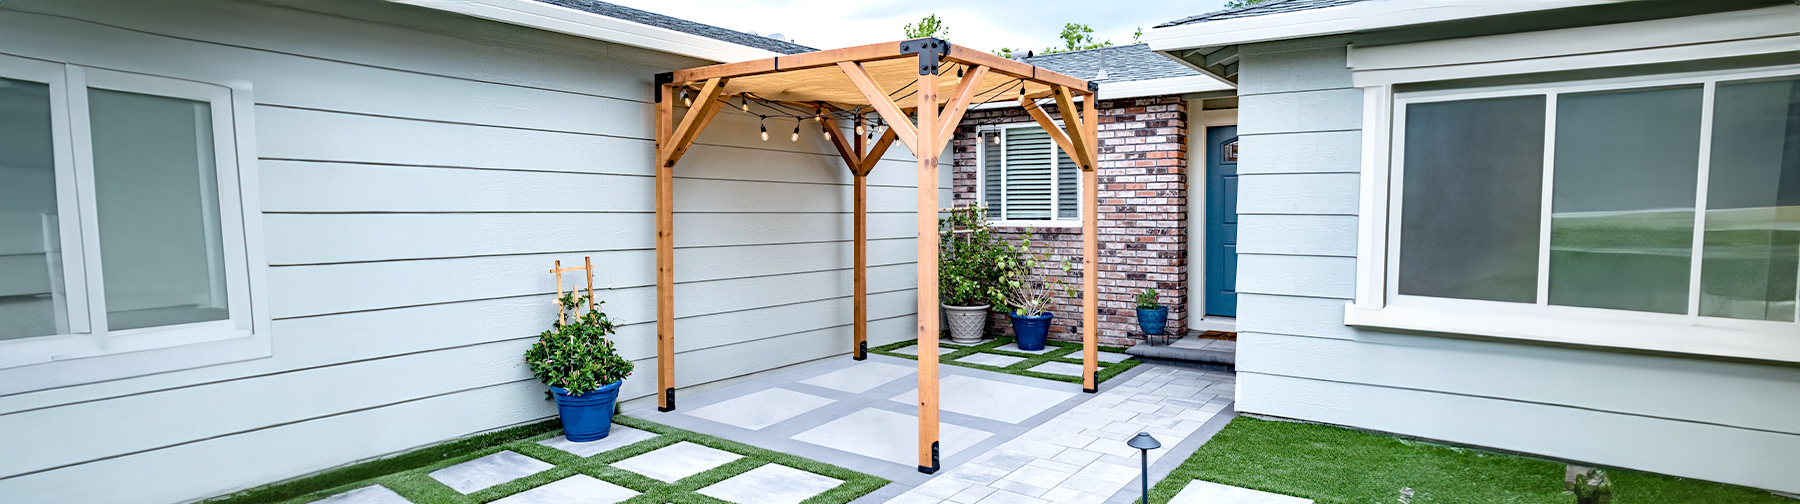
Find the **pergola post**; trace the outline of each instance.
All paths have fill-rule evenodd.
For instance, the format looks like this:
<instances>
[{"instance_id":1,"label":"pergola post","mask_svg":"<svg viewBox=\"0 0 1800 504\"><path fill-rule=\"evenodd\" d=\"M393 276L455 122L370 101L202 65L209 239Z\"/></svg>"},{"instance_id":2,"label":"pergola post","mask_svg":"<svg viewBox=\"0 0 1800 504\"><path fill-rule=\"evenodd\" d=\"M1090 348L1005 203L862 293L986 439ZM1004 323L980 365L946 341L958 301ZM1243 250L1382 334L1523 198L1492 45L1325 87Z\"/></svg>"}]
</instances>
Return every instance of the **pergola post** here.
<instances>
[{"instance_id":1,"label":"pergola post","mask_svg":"<svg viewBox=\"0 0 1800 504\"><path fill-rule=\"evenodd\" d=\"M658 89L655 133L656 162L655 171L656 223L657 339L658 410L666 412L674 409L673 317L672 236L672 163L667 163L661 153L671 145L673 122L673 86L663 83Z\"/></svg>"},{"instance_id":2,"label":"pergola post","mask_svg":"<svg viewBox=\"0 0 1800 504\"><path fill-rule=\"evenodd\" d=\"M1098 202L1098 145L1097 93L1089 93L1082 114L1082 127L1086 141L1084 145L1087 161L1091 164L1082 171L1083 277L1083 392L1098 393L1098 347L1098 228L1097 224ZM1072 115L1071 111L1064 110L1065 117Z\"/></svg>"},{"instance_id":3,"label":"pergola post","mask_svg":"<svg viewBox=\"0 0 1800 504\"><path fill-rule=\"evenodd\" d=\"M868 187L867 172L860 169L861 161L852 159L851 169L854 181L853 249L854 273L854 285L853 360L863 360L867 359L867 324L868 318L867 295L867 191ZM865 136L855 133L854 151L861 157L865 151Z\"/></svg>"},{"instance_id":4,"label":"pergola post","mask_svg":"<svg viewBox=\"0 0 1800 504\"><path fill-rule=\"evenodd\" d=\"M939 403L938 377L939 323L936 311L939 304L938 273L938 149L938 121L937 88L938 52L929 49L921 51L917 92L917 136L915 154L918 163L917 178L918 214L917 258L918 382L918 413L919 471L928 474L939 470Z\"/></svg>"}]
</instances>

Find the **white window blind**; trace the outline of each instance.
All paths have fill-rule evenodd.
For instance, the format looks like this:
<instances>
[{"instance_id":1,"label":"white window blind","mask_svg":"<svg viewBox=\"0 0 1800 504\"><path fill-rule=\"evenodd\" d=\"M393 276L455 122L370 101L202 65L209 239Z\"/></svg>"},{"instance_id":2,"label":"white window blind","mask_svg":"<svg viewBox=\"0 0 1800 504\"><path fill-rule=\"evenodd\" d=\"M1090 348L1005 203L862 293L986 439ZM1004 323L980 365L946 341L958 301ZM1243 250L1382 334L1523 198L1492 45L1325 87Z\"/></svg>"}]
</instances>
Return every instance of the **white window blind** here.
<instances>
[{"instance_id":1,"label":"white window blind","mask_svg":"<svg viewBox=\"0 0 1800 504\"><path fill-rule=\"evenodd\" d=\"M1079 218L1079 169L1069 157L1060 151L1047 133L1035 124L1020 126L1001 127L981 132L981 194L990 219L1008 221L1036 221L1075 220Z\"/></svg>"}]
</instances>

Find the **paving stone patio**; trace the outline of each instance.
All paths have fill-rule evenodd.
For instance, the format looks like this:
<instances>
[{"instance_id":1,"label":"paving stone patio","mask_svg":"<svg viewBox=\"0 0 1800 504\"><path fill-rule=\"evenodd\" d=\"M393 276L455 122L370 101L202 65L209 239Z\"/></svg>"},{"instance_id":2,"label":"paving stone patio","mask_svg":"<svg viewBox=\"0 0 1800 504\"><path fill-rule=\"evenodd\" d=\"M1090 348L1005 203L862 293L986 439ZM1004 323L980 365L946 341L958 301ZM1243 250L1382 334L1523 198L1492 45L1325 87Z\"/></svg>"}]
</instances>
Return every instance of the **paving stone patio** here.
<instances>
[{"instance_id":1,"label":"paving stone patio","mask_svg":"<svg viewBox=\"0 0 1800 504\"><path fill-rule=\"evenodd\" d=\"M769 464L728 479L702 489L697 493L732 502L763 504L798 504L811 497L835 487L843 481L775 464Z\"/></svg>"},{"instance_id":2,"label":"paving stone patio","mask_svg":"<svg viewBox=\"0 0 1800 504\"><path fill-rule=\"evenodd\" d=\"M638 492L585 475L579 474L497 500L494 504L614 504L638 495Z\"/></svg>"},{"instance_id":3,"label":"paving stone patio","mask_svg":"<svg viewBox=\"0 0 1800 504\"><path fill-rule=\"evenodd\" d=\"M667 482L674 482L736 460L742 456L733 453L684 441L612 464L615 467Z\"/></svg>"},{"instance_id":4,"label":"paving stone patio","mask_svg":"<svg viewBox=\"0 0 1800 504\"><path fill-rule=\"evenodd\" d=\"M463 494L468 494L553 468L554 465L510 451L504 451L431 472L430 477Z\"/></svg>"},{"instance_id":5,"label":"paving stone patio","mask_svg":"<svg viewBox=\"0 0 1800 504\"><path fill-rule=\"evenodd\" d=\"M1168 502L1171 504L1313 504L1313 500L1219 484L1205 481L1194 480Z\"/></svg>"}]
</instances>

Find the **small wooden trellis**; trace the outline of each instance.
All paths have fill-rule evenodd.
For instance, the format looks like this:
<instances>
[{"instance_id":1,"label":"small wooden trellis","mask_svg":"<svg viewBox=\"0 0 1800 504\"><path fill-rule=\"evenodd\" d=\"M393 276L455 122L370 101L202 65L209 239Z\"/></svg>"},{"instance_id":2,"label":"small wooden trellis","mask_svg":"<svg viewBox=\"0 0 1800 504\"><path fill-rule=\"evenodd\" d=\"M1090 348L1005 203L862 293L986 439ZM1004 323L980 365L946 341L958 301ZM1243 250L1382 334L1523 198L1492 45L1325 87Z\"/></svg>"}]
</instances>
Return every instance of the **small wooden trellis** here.
<instances>
[{"instance_id":1,"label":"small wooden trellis","mask_svg":"<svg viewBox=\"0 0 1800 504\"><path fill-rule=\"evenodd\" d=\"M794 110L811 110L854 178L854 358L866 358L867 318L867 175L896 141L912 151L917 161L917 260L918 412L919 471L929 473L939 470L938 373L938 318L927 314L938 304L938 162L971 104L997 89L1017 90L1017 101L1082 171L1083 287L1083 391L1096 393L1098 364L1097 190L1098 142L1097 84L930 37L695 68L657 75L655 126L657 328L659 411L675 409L673 168L713 119L735 97L747 112L752 99ZM872 114L888 127L871 146L860 132L848 140L837 121L848 120L861 130ZM1053 99L1064 123L1059 126L1036 102ZM675 116L676 101L687 103L685 115ZM1077 97L1085 99L1085 108L1074 105Z\"/></svg>"},{"instance_id":2,"label":"small wooden trellis","mask_svg":"<svg viewBox=\"0 0 1800 504\"><path fill-rule=\"evenodd\" d=\"M559 310L558 322L567 324L568 320L566 310L562 305L560 301L563 296L563 273L569 272L582 271L586 273L587 292L585 298L588 309L592 310L596 308L594 297L593 267L590 257L584 257L584 266L563 267L560 260L555 261L555 267L550 271L554 274L557 287L557 294L556 298ZM576 318L581 317L580 313L575 313Z\"/></svg>"}]
</instances>

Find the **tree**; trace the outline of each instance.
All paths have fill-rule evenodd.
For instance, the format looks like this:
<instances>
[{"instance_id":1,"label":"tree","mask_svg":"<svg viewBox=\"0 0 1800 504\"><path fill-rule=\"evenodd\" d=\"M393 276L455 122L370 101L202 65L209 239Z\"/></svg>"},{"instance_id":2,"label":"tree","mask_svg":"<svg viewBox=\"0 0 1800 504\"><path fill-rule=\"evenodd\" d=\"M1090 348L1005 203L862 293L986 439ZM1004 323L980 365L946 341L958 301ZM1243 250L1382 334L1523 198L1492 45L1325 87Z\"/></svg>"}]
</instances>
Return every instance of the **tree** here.
<instances>
[{"instance_id":1,"label":"tree","mask_svg":"<svg viewBox=\"0 0 1800 504\"><path fill-rule=\"evenodd\" d=\"M1015 57L1015 53L1019 50L1009 47L1003 47L991 51L991 53L1001 57L1011 59Z\"/></svg>"},{"instance_id":2,"label":"tree","mask_svg":"<svg viewBox=\"0 0 1800 504\"><path fill-rule=\"evenodd\" d=\"M1063 47L1048 47L1043 53L1047 54L1061 52L1094 49L1114 46L1110 40L1102 41L1095 41L1092 28L1080 23L1066 23L1059 36L1064 42Z\"/></svg>"},{"instance_id":3,"label":"tree","mask_svg":"<svg viewBox=\"0 0 1800 504\"><path fill-rule=\"evenodd\" d=\"M910 23L904 26L905 38L910 39L933 37L947 40L949 31L937 15L933 13L923 18L916 24Z\"/></svg>"},{"instance_id":4,"label":"tree","mask_svg":"<svg viewBox=\"0 0 1800 504\"><path fill-rule=\"evenodd\" d=\"M1229 9L1234 9L1253 5L1267 1L1268 0L1230 0L1224 4L1224 8Z\"/></svg>"},{"instance_id":5,"label":"tree","mask_svg":"<svg viewBox=\"0 0 1800 504\"><path fill-rule=\"evenodd\" d=\"M1142 38L1144 33L1143 27L1138 27L1133 35L1133 44L1143 44Z\"/></svg>"}]
</instances>

